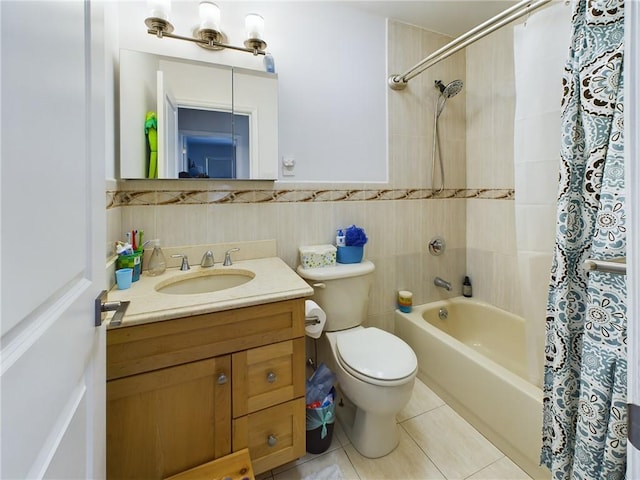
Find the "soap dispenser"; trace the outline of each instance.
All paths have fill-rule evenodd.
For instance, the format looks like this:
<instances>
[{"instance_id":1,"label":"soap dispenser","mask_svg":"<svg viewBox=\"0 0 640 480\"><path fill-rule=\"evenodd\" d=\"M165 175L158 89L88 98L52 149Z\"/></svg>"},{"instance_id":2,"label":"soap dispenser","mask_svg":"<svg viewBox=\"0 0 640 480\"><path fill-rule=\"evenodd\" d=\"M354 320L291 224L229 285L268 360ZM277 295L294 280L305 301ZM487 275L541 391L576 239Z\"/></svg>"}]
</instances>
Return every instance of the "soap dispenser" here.
<instances>
[{"instance_id":1,"label":"soap dispenser","mask_svg":"<svg viewBox=\"0 0 640 480\"><path fill-rule=\"evenodd\" d=\"M163 252L160 246L160 242L157 238L154 242L154 247L149 261L148 268L148 274L151 276L156 276L160 275L165 272L166 268L166 260Z\"/></svg>"}]
</instances>

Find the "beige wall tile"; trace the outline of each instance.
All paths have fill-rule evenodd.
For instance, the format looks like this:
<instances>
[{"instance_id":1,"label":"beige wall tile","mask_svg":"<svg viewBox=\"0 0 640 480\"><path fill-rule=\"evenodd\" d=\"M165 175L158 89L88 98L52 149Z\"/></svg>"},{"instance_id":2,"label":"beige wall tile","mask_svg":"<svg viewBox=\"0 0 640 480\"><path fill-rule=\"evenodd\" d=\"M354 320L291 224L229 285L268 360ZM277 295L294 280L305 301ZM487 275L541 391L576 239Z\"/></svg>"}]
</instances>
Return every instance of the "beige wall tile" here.
<instances>
[{"instance_id":1,"label":"beige wall tile","mask_svg":"<svg viewBox=\"0 0 640 480\"><path fill-rule=\"evenodd\" d=\"M366 321L362 324L366 327L376 327L394 334L395 329L395 325L394 312L389 311L382 314L376 315L369 315Z\"/></svg>"},{"instance_id":2,"label":"beige wall tile","mask_svg":"<svg viewBox=\"0 0 640 480\"><path fill-rule=\"evenodd\" d=\"M474 298L490 303L495 292L492 285L494 272L495 256L494 252L472 248L468 248L466 252L467 258L467 272L471 280L473 288L473 294Z\"/></svg>"},{"instance_id":3,"label":"beige wall tile","mask_svg":"<svg viewBox=\"0 0 640 480\"><path fill-rule=\"evenodd\" d=\"M115 241L123 240L122 221L122 210L121 206L116 208L108 209L106 212L106 223L107 221L106 230L107 234L106 251L106 260L116 254L115 247Z\"/></svg>"},{"instance_id":4,"label":"beige wall tile","mask_svg":"<svg viewBox=\"0 0 640 480\"><path fill-rule=\"evenodd\" d=\"M443 236L446 242L447 248L462 248L466 247L467 239L467 209L466 205L467 201L459 199L447 199L445 200L431 200L427 201L427 206L426 243L428 243L433 236ZM428 246L425 243L424 248Z\"/></svg>"},{"instance_id":5,"label":"beige wall tile","mask_svg":"<svg viewBox=\"0 0 640 480\"><path fill-rule=\"evenodd\" d=\"M375 317L385 312L392 312L395 308L397 287L396 286L396 270L394 257L381 257L383 258L372 259L376 266L370 296L368 314L368 324L371 326L378 326L382 327L384 325L376 325Z\"/></svg>"},{"instance_id":6,"label":"beige wall tile","mask_svg":"<svg viewBox=\"0 0 640 480\"><path fill-rule=\"evenodd\" d=\"M390 186L398 188L430 188L431 184L431 140L430 136L426 135L415 136L403 134L391 134L389 137L389 157L391 168L389 174ZM426 128L424 134L428 132Z\"/></svg>"},{"instance_id":7,"label":"beige wall tile","mask_svg":"<svg viewBox=\"0 0 640 480\"><path fill-rule=\"evenodd\" d=\"M123 236L126 232L136 228L144 231L144 239L149 240L159 238L166 245L171 245L174 243L167 243L165 238L160 237L156 225L156 210L163 207L149 206L131 206L121 208L121 225L119 231L115 232L118 240L124 240Z\"/></svg>"},{"instance_id":8,"label":"beige wall tile","mask_svg":"<svg viewBox=\"0 0 640 480\"><path fill-rule=\"evenodd\" d=\"M508 254L494 253L493 260L494 258L492 281L491 285L493 292L490 303L500 308L518 315L523 315L522 306L520 284L520 277L517 254Z\"/></svg>"},{"instance_id":9,"label":"beige wall tile","mask_svg":"<svg viewBox=\"0 0 640 480\"><path fill-rule=\"evenodd\" d=\"M206 222L203 221L206 211L206 205L168 205L156 208L156 238L160 239L163 245L170 246L193 245L208 243L213 243L207 241L207 234Z\"/></svg>"},{"instance_id":10,"label":"beige wall tile","mask_svg":"<svg viewBox=\"0 0 640 480\"><path fill-rule=\"evenodd\" d=\"M511 27L505 27L469 46L467 58L467 127L468 149L467 168L468 188L512 188L514 183L513 176L513 125L515 110L515 98L512 31Z\"/></svg>"},{"instance_id":11,"label":"beige wall tile","mask_svg":"<svg viewBox=\"0 0 640 480\"><path fill-rule=\"evenodd\" d=\"M468 248L474 248L503 253L515 254L516 250L515 223L515 206L513 201L481 199L469 199L467 203L467 244Z\"/></svg>"},{"instance_id":12,"label":"beige wall tile","mask_svg":"<svg viewBox=\"0 0 640 480\"><path fill-rule=\"evenodd\" d=\"M421 303L431 302L456 296L462 295L462 283L464 276L468 274L467 250L464 248L447 248L446 252L441 256L433 256L427 252L423 256L424 267L423 286L424 290L422 293L424 299ZM453 290L449 291L434 285L434 280L436 276L440 277L451 284Z\"/></svg>"}]
</instances>

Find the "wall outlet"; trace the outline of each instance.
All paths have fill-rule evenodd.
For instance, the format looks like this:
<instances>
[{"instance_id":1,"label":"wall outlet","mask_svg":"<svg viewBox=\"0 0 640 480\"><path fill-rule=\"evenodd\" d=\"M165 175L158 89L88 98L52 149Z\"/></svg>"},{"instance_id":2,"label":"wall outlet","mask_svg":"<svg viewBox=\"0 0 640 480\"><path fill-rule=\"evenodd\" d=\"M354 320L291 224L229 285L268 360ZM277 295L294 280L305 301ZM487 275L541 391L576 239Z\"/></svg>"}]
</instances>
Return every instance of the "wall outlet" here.
<instances>
[{"instance_id":1,"label":"wall outlet","mask_svg":"<svg viewBox=\"0 0 640 480\"><path fill-rule=\"evenodd\" d=\"M294 157L292 156L286 156L282 158L282 175L285 176L295 176L295 168L296 162Z\"/></svg>"}]
</instances>

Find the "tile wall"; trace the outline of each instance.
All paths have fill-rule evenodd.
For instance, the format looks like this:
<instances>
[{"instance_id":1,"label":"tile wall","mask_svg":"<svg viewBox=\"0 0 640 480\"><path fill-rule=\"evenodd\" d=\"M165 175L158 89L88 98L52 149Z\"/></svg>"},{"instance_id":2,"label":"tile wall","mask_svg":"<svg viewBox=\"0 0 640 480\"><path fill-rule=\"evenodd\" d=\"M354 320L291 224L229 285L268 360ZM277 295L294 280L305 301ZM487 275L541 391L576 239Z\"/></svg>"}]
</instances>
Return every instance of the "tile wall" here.
<instances>
[{"instance_id":1,"label":"tile wall","mask_svg":"<svg viewBox=\"0 0 640 480\"><path fill-rule=\"evenodd\" d=\"M508 136L507 111L512 108L513 96L494 88L495 93L505 97L504 107L481 110L482 102L492 107L486 91L491 87L494 64L483 69L483 61L496 61L505 52L493 53L494 44L482 44L466 54L461 52L414 78L403 92L389 92L389 184L283 184L257 181L228 183L196 180L166 181L120 181L107 183L108 257L112 254L114 241L131 228L145 229L145 239L160 238L166 246L272 239L277 239L278 253L291 267L296 267L298 246L333 242L336 228L354 223L365 228L370 240L365 249L365 257L377 264L367 324L392 331L396 292L400 289L413 291L415 304L461 294L461 280L469 268L478 296L503 306L508 305L514 279L497 273L500 262L511 257L515 235L513 223L513 172L504 165L512 154L512 140ZM389 73L402 72L451 39L444 36L402 23L388 22L388 55ZM446 191L436 196L431 191L431 153L434 107L438 92L433 85L437 78L446 83L456 78L465 81L464 91L448 101L439 123L446 173ZM444 236L447 246L446 254L435 258L428 253L427 244L436 235ZM455 290L446 293L432 285L436 274L452 282ZM500 293L492 283L497 278L500 282ZM473 117L464 122L469 110ZM505 79L505 88L514 88ZM497 168L499 177L490 173Z\"/></svg>"}]
</instances>

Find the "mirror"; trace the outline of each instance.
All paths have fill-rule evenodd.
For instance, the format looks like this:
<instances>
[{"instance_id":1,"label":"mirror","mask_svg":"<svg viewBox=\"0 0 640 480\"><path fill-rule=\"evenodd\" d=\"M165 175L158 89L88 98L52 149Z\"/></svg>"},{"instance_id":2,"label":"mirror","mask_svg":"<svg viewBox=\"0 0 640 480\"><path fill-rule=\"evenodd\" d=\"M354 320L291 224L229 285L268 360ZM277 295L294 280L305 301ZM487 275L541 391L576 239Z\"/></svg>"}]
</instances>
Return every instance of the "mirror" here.
<instances>
[{"instance_id":1,"label":"mirror","mask_svg":"<svg viewBox=\"0 0 640 480\"><path fill-rule=\"evenodd\" d=\"M173 178L266 179L276 180L278 171L277 76L269 73L129 50L120 50L120 179Z\"/></svg>"}]
</instances>

